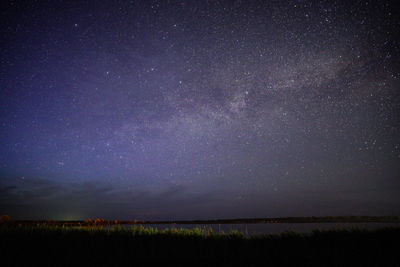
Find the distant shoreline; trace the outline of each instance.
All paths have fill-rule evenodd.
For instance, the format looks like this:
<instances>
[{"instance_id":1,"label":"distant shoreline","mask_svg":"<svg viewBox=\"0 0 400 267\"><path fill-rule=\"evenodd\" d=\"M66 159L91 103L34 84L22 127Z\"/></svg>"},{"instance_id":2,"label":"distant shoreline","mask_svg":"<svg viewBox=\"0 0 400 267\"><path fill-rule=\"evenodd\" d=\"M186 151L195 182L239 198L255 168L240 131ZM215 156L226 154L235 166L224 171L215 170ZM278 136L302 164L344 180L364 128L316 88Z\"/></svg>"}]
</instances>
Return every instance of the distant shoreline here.
<instances>
[{"instance_id":1,"label":"distant shoreline","mask_svg":"<svg viewBox=\"0 0 400 267\"><path fill-rule=\"evenodd\" d=\"M99 219L77 220L9 220L8 223L19 223L21 224L40 223L52 225L114 225L128 224L133 225L150 224L148 225L157 224L246 224L269 223L400 223L400 216L327 216L323 217L289 217L267 218L248 218L226 219L200 220L163 220L157 221L135 220L107 220Z\"/></svg>"}]
</instances>

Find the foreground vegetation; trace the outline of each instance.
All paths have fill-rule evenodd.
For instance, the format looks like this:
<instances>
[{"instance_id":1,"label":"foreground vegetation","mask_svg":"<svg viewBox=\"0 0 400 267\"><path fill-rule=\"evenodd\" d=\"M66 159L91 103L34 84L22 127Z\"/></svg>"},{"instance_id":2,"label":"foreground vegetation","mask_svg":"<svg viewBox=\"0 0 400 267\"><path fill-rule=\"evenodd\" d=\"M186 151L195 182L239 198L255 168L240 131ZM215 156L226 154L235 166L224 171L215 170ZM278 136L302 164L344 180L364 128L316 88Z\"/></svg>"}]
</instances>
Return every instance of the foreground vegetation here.
<instances>
[{"instance_id":1,"label":"foreground vegetation","mask_svg":"<svg viewBox=\"0 0 400 267\"><path fill-rule=\"evenodd\" d=\"M400 238L400 228L385 228L371 231L359 229L336 229L328 231L320 231L316 230L308 234L301 234L293 232L252 236L245 236L238 232L215 234L210 230L200 229L168 229L160 231L153 228L140 226L131 228L92 226L51 226L43 224L30 224L4 223L0 226L0 242L1 266L74 266L78 265L97 266L126 266L138 262L147 265L155 261L170 263L180 262L188 266L209 264L230 266L239 263L245 266L271 264L275 266L289 265L294 266L398 266L398 249L397 245Z\"/></svg>"}]
</instances>

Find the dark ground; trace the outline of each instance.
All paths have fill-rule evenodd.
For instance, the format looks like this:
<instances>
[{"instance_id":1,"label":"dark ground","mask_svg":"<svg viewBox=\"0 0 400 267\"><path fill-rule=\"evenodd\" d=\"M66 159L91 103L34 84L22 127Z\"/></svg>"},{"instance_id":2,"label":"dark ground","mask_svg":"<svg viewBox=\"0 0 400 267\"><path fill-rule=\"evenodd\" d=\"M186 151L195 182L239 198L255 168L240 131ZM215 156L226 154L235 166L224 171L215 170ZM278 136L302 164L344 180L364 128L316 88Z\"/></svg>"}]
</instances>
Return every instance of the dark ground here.
<instances>
[{"instance_id":1,"label":"dark ground","mask_svg":"<svg viewBox=\"0 0 400 267\"><path fill-rule=\"evenodd\" d=\"M398 251L398 243L400 239L400 228L386 228L372 231L362 230L347 230L315 231L311 234L300 234L289 232L278 235L267 235L253 236L249 238L237 233L218 235L191 231L163 232L150 232L146 230L133 231L121 229L112 231L99 228L74 228L50 227L41 225L21 226L3 223L0 227L0 250L2 266L127 266L149 265L156 262L158 267L169 264L175 265L194 266L230 266L234 265L249 266L400 266Z\"/></svg>"}]
</instances>

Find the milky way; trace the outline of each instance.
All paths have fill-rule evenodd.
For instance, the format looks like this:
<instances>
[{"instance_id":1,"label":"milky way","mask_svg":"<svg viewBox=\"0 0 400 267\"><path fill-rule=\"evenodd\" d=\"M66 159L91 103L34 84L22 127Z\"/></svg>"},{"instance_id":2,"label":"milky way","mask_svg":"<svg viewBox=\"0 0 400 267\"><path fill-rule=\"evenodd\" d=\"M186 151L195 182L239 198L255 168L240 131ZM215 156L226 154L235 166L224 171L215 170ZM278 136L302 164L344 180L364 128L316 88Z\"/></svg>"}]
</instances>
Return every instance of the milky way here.
<instances>
[{"instance_id":1,"label":"milky way","mask_svg":"<svg viewBox=\"0 0 400 267\"><path fill-rule=\"evenodd\" d=\"M39 1L21 4L10 2L2 12L0 123L0 212L15 218L44 218L67 219L97 217L115 219L171 219L335 215L397 215L400 211L400 147L399 18L390 2L344 1L127 1L72 3Z\"/></svg>"}]
</instances>

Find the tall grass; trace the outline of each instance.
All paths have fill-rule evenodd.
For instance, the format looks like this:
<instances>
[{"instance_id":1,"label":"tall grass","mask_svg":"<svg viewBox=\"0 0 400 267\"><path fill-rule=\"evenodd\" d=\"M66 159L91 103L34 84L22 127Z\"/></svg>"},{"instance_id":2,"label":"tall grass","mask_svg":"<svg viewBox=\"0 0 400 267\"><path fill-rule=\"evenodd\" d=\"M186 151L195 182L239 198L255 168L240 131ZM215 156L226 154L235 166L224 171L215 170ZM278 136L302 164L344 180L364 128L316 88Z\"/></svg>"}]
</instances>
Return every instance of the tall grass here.
<instances>
[{"instance_id":1,"label":"tall grass","mask_svg":"<svg viewBox=\"0 0 400 267\"><path fill-rule=\"evenodd\" d=\"M174 262L179 262L192 266L196 264L219 265L225 265L229 266L238 263L257 265L326 266L398 266L398 248L397 244L400 239L400 228L384 228L375 230L349 229L315 230L307 235L289 231L279 234L269 234L248 236L236 231L225 233L214 233L212 229L200 228L187 229L183 228L171 228L160 230L151 227L137 226L129 228L117 226L108 227L100 226L54 226L42 224L0 224L0 244L1 266L36 266L40 265L59 266L74 266L78 265L101 266L125 266L144 261L148 265L153 261Z\"/></svg>"}]
</instances>

